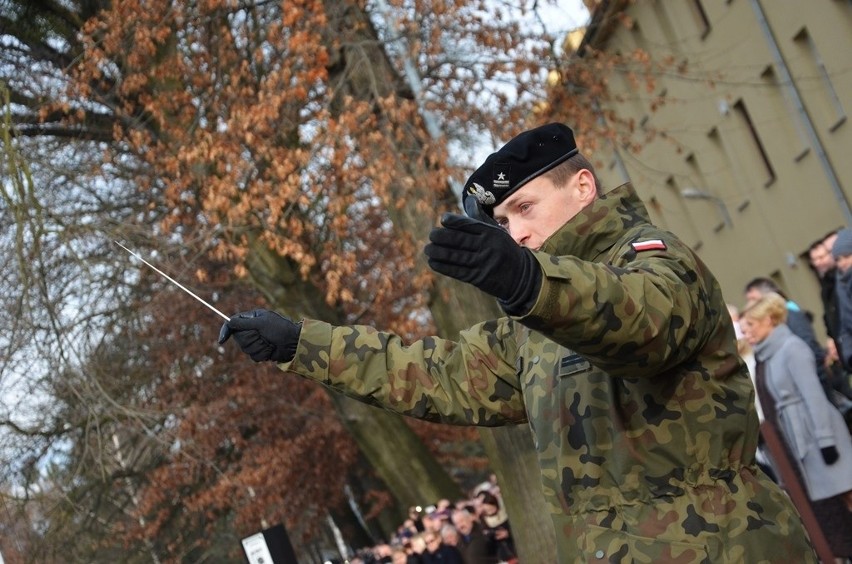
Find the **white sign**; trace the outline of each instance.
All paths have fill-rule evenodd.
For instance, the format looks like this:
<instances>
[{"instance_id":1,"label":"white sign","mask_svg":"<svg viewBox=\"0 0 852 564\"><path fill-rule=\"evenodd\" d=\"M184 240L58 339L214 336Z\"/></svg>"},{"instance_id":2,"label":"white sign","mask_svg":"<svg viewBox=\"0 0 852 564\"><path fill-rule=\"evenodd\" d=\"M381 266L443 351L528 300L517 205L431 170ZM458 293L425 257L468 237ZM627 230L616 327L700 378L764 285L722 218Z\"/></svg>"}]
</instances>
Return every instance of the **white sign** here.
<instances>
[{"instance_id":1,"label":"white sign","mask_svg":"<svg viewBox=\"0 0 852 564\"><path fill-rule=\"evenodd\" d=\"M246 555L250 564L274 564L272 557L262 533L256 534L242 539L242 544Z\"/></svg>"}]
</instances>

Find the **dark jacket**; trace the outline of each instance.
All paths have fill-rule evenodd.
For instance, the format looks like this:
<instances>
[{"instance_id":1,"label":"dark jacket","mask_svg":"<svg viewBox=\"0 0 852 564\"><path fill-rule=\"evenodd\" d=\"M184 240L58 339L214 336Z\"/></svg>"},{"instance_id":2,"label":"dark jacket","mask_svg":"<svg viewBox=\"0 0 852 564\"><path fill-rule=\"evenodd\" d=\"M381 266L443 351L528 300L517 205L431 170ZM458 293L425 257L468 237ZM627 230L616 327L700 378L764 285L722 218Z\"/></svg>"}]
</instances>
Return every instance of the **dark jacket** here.
<instances>
[{"instance_id":1,"label":"dark jacket","mask_svg":"<svg viewBox=\"0 0 852 564\"><path fill-rule=\"evenodd\" d=\"M836 343L841 362L844 368L848 371L852 368L852 268L844 274L838 270L836 280L836 293L840 322L839 333Z\"/></svg>"},{"instance_id":2,"label":"dark jacket","mask_svg":"<svg viewBox=\"0 0 852 564\"><path fill-rule=\"evenodd\" d=\"M828 393L828 376L825 366L825 351L819 343L814 332L811 320L799 307L795 302L787 301L787 319L786 323L792 332L806 343L814 355L816 361L817 373L820 382L824 390Z\"/></svg>"},{"instance_id":3,"label":"dark jacket","mask_svg":"<svg viewBox=\"0 0 852 564\"><path fill-rule=\"evenodd\" d=\"M823 319L827 335L836 341L840 333L840 315L837 300L836 290L837 286L837 268L827 271L820 279L820 291L824 314Z\"/></svg>"},{"instance_id":4,"label":"dark jacket","mask_svg":"<svg viewBox=\"0 0 852 564\"><path fill-rule=\"evenodd\" d=\"M423 564L465 564L462 554L456 547L448 545L441 544L438 550L433 553L426 552L421 555L421 557Z\"/></svg>"},{"instance_id":5,"label":"dark jacket","mask_svg":"<svg viewBox=\"0 0 852 564\"><path fill-rule=\"evenodd\" d=\"M493 542L491 537L486 535L483 528L480 523L474 522L472 532L467 535L463 535L459 532L460 541L457 547L462 554L465 564L496 564L498 560L496 552L496 547Z\"/></svg>"}]
</instances>

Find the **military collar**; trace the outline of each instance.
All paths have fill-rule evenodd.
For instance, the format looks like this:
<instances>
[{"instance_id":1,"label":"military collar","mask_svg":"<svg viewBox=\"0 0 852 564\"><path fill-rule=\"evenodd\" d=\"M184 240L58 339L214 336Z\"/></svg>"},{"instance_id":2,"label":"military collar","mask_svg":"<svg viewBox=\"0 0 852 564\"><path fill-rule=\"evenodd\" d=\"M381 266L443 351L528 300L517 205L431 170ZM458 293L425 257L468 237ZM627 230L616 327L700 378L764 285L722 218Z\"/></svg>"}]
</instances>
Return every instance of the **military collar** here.
<instances>
[{"instance_id":1,"label":"military collar","mask_svg":"<svg viewBox=\"0 0 852 564\"><path fill-rule=\"evenodd\" d=\"M640 224L650 224L650 219L646 209L631 184L627 183L599 197L567 222L545 241L540 250L546 253L557 255L571 255L586 260L593 260L613 246L623 235L626 230Z\"/></svg>"}]
</instances>

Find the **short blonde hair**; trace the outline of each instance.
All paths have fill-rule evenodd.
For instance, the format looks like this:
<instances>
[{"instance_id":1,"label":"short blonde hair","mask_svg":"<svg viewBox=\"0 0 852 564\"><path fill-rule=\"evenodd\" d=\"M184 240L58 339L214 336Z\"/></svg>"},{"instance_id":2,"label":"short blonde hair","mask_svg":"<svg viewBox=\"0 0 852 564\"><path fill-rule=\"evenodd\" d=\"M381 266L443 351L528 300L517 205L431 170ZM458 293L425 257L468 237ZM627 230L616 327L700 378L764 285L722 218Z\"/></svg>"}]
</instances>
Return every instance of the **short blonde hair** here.
<instances>
[{"instance_id":1,"label":"short blonde hair","mask_svg":"<svg viewBox=\"0 0 852 564\"><path fill-rule=\"evenodd\" d=\"M748 304L741 313L741 316L759 320L769 317L775 327L785 322L787 318L787 301L780 294L773 292L769 292L758 299Z\"/></svg>"}]
</instances>

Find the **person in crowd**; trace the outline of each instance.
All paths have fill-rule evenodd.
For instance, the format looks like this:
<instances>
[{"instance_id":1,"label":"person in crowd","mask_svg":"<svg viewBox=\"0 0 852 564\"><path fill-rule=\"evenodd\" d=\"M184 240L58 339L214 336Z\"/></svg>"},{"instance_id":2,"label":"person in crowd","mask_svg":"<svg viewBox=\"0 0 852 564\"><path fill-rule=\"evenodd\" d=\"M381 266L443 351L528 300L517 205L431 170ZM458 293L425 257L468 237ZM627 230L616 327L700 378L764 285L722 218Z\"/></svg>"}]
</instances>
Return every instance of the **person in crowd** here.
<instances>
[{"instance_id":1,"label":"person in crowd","mask_svg":"<svg viewBox=\"0 0 852 564\"><path fill-rule=\"evenodd\" d=\"M813 324L807 313L801 309L799 305L785 294L771 278L757 277L747 283L744 290L746 303L757 301L761 297L769 293L775 293L785 298L788 312L786 324L790 327L791 331L805 342L811 349L817 361L818 372L820 385L826 391L828 378L825 368L825 351L819 343L813 328Z\"/></svg>"},{"instance_id":2,"label":"person in crowd","mask_svg":"<svg viewBox=\"0 0 852 564\"><path fill-rule=\"evenodd\" d=\"M739 308L732 304L727 304L728 311L731 316L734 325L737 341L737 348L739 356L744 360L748 368L753 384L755 383L755 363L754 352L743 332ZM763 439L762 435L759 435L756 456L757 463L761 468L773 481L778 482L777 470L773 466L772 459ZM764 417L759 397L755 395L755 405L760 423L764 422Z\"/></svg>"},{"instance_id":3,"label":"person in crowd","mask_svg":"<svg viewBox=\"0 0 852 564\"><path fill-rule=\"evenodd\" d=\"M488 479L478 484L471 490L469 495L470 499L475 499L483 492L489 492L499 496L499 488L496 483L496 479L492 478L495 474L491 474Z\"/></svg>"},{"instance_id":4,"label":"person in crowd","mask_svg":"<svg viewBox=\"0 0 852 564\"><path fill-rule=\"evenodd\" d=\"M826 353L825 366L827 375L826 390L830 400L844 415L848 425L852 425L852 387L849 374L841 363L836 344L840 334L840 317L837 292L838 280L838 270L832 251L839 231L832 231L809 247L809 262L820 283L820 295L823 307L823 321L827 336L825 349Z\"/></svg>"},{"instance_id":5,"label":"person in crowd","mask_svg":"<svg viewBox=\"0 0 852 564\"><path fill-rule=\"evenodd\" d=\"M418 532L423 532L422 515L422 509L417 506L411 506L408 510L408 518L414 523L415 527Z\"/></svg>"},{"instance_id":6,"label":"person in crowd","mask_svg":"<svg viewBox=\"0 0 852 564\"><path fill-rule=\"evenodd\" d=\"M402 540L409 539L416 535L420 532L414 520L408 517L398 528L396 534L397 538L404 539Z\"/></svg>"},{"instance_id":7,"label":"person in crowd","mask_svg":"<svg viewBox=\"0 0 852 564\"><path fill-rule=\"evenodd\" d=\"M445 545L454 546L458 546L460 540L458 530L450 523L446 523L441 529L440 534L442 541Z\"/></svg>"},{"instance_id":8,"label":"person in crowd","mask_svg":"<svg viewBox=\"0 0 852 564\"><path fill-rule=\"evenodd\" d=\"M231 337L255 361L276 361L282 370L308 378L362 400L412 417L448 423L487 426L528 423L534 431L544 492L554 526L559 562L573 562L590 554L605 561L625 555L655 562L677 551L681 560L723 562L815 562L815 556L799 519L785 494L756 465L757 422L748 370L737 354L734 330L717 280L691 249L672 234L656 227L630 183L603 193L591 163L578 150L571 128L556 122L525 131L491 154L464 184L462 205L468 217L445 213L424 251L434 272L468 283L497 299L504 315L464 330L455 341L433 336L407 344L397 335L364 325L336 326L312 318L297 322L263 308L239 313L223 324L219 344ZM730 510L720 511L706 500L721 499Z\"/></svg>"},{"instance_id":9,"label":"person in crowd","mask_svg":"<svg viewBox=\"0 0 852 564\"><path fill-rule=\"evenodd\" d=\"M792 300L780 289L774 281L768 278L758 277L749 282L746 286L745 295L747 302L755 301L761 296L771 292L783 296L787 302L788 313L786 322L792 332L806 342L814 354L817 364L817 372L820 386L830 402L841 411L845 420L852 422L852 402L848 401L845 395L837 396L834 391L836 373L840 371L842 379L845 371L838 363L833 367L831 361L832 353L821 347L815 335L810 317ZM833 341L829 340L829 346L834 345Z\"/></svg>"},{"instance_id":10,"label":"person in crowd","mask_svg":"<svg viewBox=\"0 0 852 564\"><path fill-rule=\"evenodd\" d=\"M404 546L407 557L407 564L423 564L423 556L427 550L426 536L431 533L424 532L413 535Z\"/></svg>"},{"instance_id":11,"label":"person in crowd","mask_svg":"<svg viewBox=\"0 0 852 564\"><path fill-rule=\"evenodd\" d=\"M424 538L426 545L426 551L422 556L422 564L466 564L463 558L462 554L456 546L445 544L441 535L437 533L425 533Z\"/></svg>"},{"instance_id":12,"label":"person in crowd","mask_svg":"<svg viewBox=\"0 0 852 564\"><path fill-rule=\"evenodd\" d=\"M392 561L394 548L390 544L384 543L375 546L372 550L373 557L375 562L382 563L391 563Z\"/></svg>"},{"instance_id":13,"label":"person in crowd","mask_svg":"<svg viewBox=\"0 0 852 564\"><path fill-rule=\"evenodd\" d=\"M496 544L493 538L486 534L482 525L475 515L466 509L455 509L451 516L451 520L459 535L459 542L457 546L463 557L465 564L495 564L499 562Z\"/></svg>"},{"instance_id":14,"label":"person in crowd","mask_svg":"<svg viewBox=\"0 0 852 564\"><path fill-rule=\"evenodd\" d=\"M435 525L438 530L446 523L449 522L452 509L452 503L448 500L444 499L439 501L436 505L435 509L432 513L432 518L437 519L439 522Z\"/></svg>"},{"instance_id":15,"label":"person in crowd","mask_svg":"<svg viewBox=\"0 0 852 564\"><path fill-rule=\"evenodd\" d=\"M833 377L831 386L837 393L833 395L834 403L843 414L848 428L852 431L852 357L852 306L852 234L852 230L846 228L826 238L825 247L831 251L831 257L834 266L833 285L835 303L832 310L827 309L826 324L831 323L831 331L828 343L829 358L834 362L830 365L830 373ZM828 312L833 313L829 317Z\"/></svg>"},{"instance_id":16,"label":"person in crowd","mask_svg":"<svg viewBox=\"0 0 852 564\"><path fill-rule=\"evenodd\" d=\"M823 320L827 335L829 339L836 339L839 329L839 314L835 287L837 280L836 276L837 268L832 252L833 245L837 238L837 231L833 231L814 243L809 247L809 264L816 275L820 284L820 294L823 307Z\"/></svg>"},{"instance_id":17,"label":"person in crowd","mask_svg":"<svg viewBox=\"0 0 852 564\"><path fill-rule=\"evenodd\" d=\"M837 299L839 326L836 342L838 355L841 363L847 372L852 372L852 229L847 228L839 231L832 249L832 255L837 266L835 293Z\"/></svg>"},{"instance_id":18,"label":"person in crowd","mask_svg":"<svg viewBox=\"0 0 852 564\"><path fill-rule=\"evenodd\" d=\"M444 522L441 515L438 513L437 509L431 509L428 513L424 513L422 520L424 533L430 533L428 532L439 533Z\"/></svg>"},{"instance_id":19,"label":"person in crowd","mask_svg":"<svg viewBox=\"0 0 852 564\"><path fill-rule=\"evenodd\" d=\"M498 559L502 562L512 562L516 560L516 552L508 517L501 500L490 492L481 492L478 496L480 500L479 515L485 534L492 538L497 550Z\"/></svg>"},{"instance_id":20,"label":"person in crowd","mask_svg":"<svg viewBox=\"0 0 852 564\"><path fill-rule=\"evenodd\" d=\"M785 452L807 493L813 511L835 555L839 557L852 557L852 439L840 414L817 385L816 361L809 346L793 333L785 321L789 311L785 298L775 293L767 293L743 309L744 330L758 361L756 384L765 416L778 431L783 440Z\"/></svg>"},{"instance_id":21,"label":"person in crowd","mask_svg":"<svg viewBox=\"0 0 852 564\"><path fill-rule=\"evenodd\" d=\"M392 550L391 557L391 564L409 564L409 557L405 549L401 548L396 548Z\"/></svg>"},{"instance_id":22,"label":"person in crowd","mask_svg":"<svg viewBox=\"0 0 852 564\"><path fill-rule=\"evenodd\" d=\"M725 304L734 326L738 354L746 364L752 377L752 381L754 384L754 374L755 364L754 353L743 332L740 320L741 315L738 307L732 304ZM758 399L756 397L756 406L759 419L763 421L763 416Z\"/></svg>"}]
</instances>

